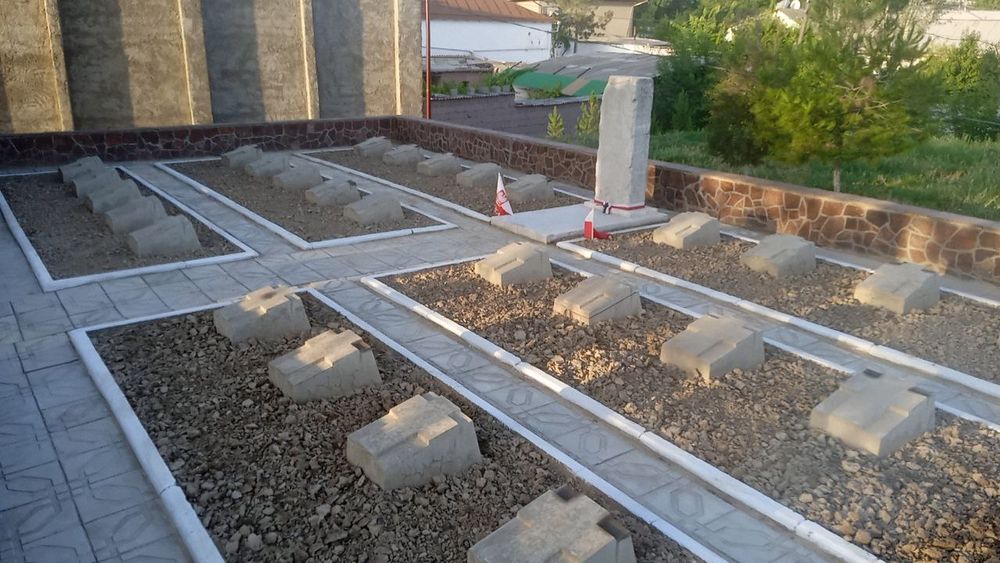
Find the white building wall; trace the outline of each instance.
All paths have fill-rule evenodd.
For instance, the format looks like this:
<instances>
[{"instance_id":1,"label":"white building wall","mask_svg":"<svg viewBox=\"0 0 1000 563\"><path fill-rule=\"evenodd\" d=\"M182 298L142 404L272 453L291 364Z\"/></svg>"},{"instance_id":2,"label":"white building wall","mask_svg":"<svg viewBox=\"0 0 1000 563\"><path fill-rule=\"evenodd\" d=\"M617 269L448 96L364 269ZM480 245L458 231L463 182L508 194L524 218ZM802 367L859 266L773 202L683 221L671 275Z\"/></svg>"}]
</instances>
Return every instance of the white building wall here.
<instances>
[{"instance_id":1,"label":"white building wall","mask_svg":"<svg viewBox=\"0 0 1000 563\"><path fill-rule=\"evenodd\" d=\"M472 53L480 57L492 60L511 63L520 62L533 63L550 58L551 42L551 24L532 22L507 22L460 20L431 20L432 56L453 54ZM426 38L424 34L420 45L426 45Z\"/></svg>"},{"instance_id":2,"label":"white building wall","mask_svg":"<svg viewBox=\"0 0 1000 563\"><path fill-rule=\"evenodd\" d=\"M979 34L982 42L996 44L1000 43L1000 11L992 10L953 10L942 13L940 17L928 27L927 32L931 39L932 43L944 45L957 45L964 34L974 32Z\"/></svg>"}]
</instances>

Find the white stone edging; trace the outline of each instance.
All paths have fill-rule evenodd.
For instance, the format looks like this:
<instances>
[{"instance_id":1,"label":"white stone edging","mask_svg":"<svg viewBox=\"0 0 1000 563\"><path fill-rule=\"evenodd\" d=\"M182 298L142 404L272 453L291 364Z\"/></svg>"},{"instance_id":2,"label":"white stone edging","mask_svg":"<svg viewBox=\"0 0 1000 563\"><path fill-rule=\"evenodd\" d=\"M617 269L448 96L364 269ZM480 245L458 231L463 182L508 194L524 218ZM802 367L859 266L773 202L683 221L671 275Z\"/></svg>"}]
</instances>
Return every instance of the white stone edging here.
<instances>
[{"instance_id":1,"label":"white stone edging","mask_svg":"<svg viewBox=\"0 0 1000 563\"><path fill-rule=\"evenodd\" d=\"M116 270L59 279L54 279L20 225L4 196L0 192L0 213L21 249L43 291L51 292L92 283L162 272L178 270L190 267L226 263L260 256L256 251L228 234L199 214L149 183L140 179L130 172L118 167L153 192L173 204L182 212L190 216L238 247L242 252L232 253L176 262L171 262L121 270ZM29 174L20 174L21 176L48 173L41 172Z\"/></svg>"},{"instance_id":2,"label":"white stone edging","mask_svg":"<svg viewBox=\"0 0 1000 563\"><path fill-rule=\"evenodd\" d=\"M330 239L313 242L309 242L224 195L177 171L162 163L155 163L154 167L203 194L212 198L301 250L312 250L349 245L365 242L394 238L457 228L454 224L405 204L400 204L404 208L435 221L440 224L424 227L420 227ZM359 190L369 194L368 190Z\"/></svg>"},{"instance_id":3,"label":"white stone edging","mask_svg":"<svg viewBox=\"0 0 1000 563\"><path fill-rule=\"evenodd\" d=\"M817 524L800 532L801 525L811 521L760 492L678 447L637 423L529 363L520 362L512 366L529 379L549 389L590 414L638 440L664 458L684 468L717 490L747 506L825 552L838 555L848 561L877 561L875 556L829 532L825 535L816 533L816 528L824 529ZM464 336L474 332L445 317L372 277L363 277L360 281L373 290L409 310L459 336L475 348L493 356L500 347L481 337L470 339Z\"/></svg>"}]
</instances>

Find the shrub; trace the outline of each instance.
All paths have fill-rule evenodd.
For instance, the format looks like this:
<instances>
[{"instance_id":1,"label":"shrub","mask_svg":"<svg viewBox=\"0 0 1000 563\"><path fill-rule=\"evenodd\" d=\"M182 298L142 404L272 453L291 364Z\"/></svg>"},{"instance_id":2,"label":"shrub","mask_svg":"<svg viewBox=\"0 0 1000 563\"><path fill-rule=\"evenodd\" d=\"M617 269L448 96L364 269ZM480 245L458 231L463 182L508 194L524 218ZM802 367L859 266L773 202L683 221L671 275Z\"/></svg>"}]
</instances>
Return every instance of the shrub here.
<instances>
[{"instance_id":1,"label":"shrub","mask_svg":"<svg viewBox=\"0 0 1000 563\"><path fill-rule=\"evenodd\" d=\"M546 132L547 137L553 139L562 139L565 134L565 127L563 119L556 106L553 106L552 110L549 114Z\"/></svg>"},{"instance_id":2,"label":"shrub","mask_svg":"<svg viewBox=\"0 0 1000 563\"><path fill-rule=\"evenodd\" d=\"M588 101L581 104L581 113L577 122L576 135L582 139L596 140L599 135L600 113L600 104L595 93L591 93Z\"/></svg>"}]
</instances>

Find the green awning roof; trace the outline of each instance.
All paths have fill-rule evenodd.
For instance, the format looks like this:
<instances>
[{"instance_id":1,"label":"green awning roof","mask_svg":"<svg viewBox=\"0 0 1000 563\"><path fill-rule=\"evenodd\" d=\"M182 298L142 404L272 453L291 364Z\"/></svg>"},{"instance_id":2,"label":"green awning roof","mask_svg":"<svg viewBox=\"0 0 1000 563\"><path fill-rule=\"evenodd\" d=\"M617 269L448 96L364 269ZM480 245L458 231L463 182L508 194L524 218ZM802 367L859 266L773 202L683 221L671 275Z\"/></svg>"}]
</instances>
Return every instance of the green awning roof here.
<instances>
[{"instance_id":1,"label":"green awning roof","mask_svg":"<svg viewBox=\"0 0 1000 563\"><path fill-rule=\"evenodd\" d=\"M592 93L601 95L606 85L606 81L598 80L590 80L581 86L573 84L577 79L570 76L533 71L521 75L514 80L514 85L521 88L534 89L552 89L556 87L565 90L572 85L571 91L564 91L564 95L575 96L588 96Z\"/></svg>"}]
</instances>

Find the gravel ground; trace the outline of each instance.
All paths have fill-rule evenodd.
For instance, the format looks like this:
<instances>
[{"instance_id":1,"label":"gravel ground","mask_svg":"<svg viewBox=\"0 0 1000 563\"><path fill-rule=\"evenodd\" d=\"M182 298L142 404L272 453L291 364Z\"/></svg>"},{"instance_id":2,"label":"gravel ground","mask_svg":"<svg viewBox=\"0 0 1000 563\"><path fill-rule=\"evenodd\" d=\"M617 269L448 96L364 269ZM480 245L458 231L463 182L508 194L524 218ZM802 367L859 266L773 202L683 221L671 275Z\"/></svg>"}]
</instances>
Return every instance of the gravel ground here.
<instances>
[{"instance_id":1,"label":"gravel ground","mask_svg":"<svg viewBox=\"0 0 1000 563\"><path fill-rule=\"evenodd\" d=\"M483 190L466 188L457 184L454 176L429 177L418 174L415 168L385 165L380 158L367 158L356 155L351 151L335 151L326 153L318 153L310 155L374 176L433 195L486 215L493 215L496 191L494 187ZM552 200L517 205L513 211L522 212L577 204L582 201L578 198L557 193Z\"/></svg>"},{"instance_id":2,"label":"gravel ground","mask_svg":"<svg viewBox=\"0 0 1000 563\"><path fill-rule=\"evenodd\" d=\"M362 562L465 561L467 548L514 516L516 510L547 490L568 482L612 510L631 532L640 561L686 561L694 558L673 542L562 471L561 466L386 346L363 334L372 346L385 383L380 388L331 402L290 403L267 381L267 361L302 344L304 337L268 344L251 343L235 346L215 333L209 312L107 330L92 336L97 348L221 550L229 561L354 561ZM445 478L423 487L384 492L345 460L346 435L383 415L390 407L424 391L433 391L457 403L476 425L483 461L463 476ZM304 296L314 335L327 328L359 330L312 298Z\"/></svg>"},{"instance_id":3,"label":"gravel ground","mask_svg":"<svg viewBox=\"0 0 1000 563\"><path fill-rule=\"evenodd\" d=\"M587 328L551 314L554 299L581 279L560 271L551 281L501 290L474 276L468 263L399 276L389 281L395 288L536 365L741 480L887 560L986 561L1000 553L1000 444L995 434L981 426L938 412L937 428L884 459L857 452L807 427L810 409L835 390L840 379L836 373L769 347L765 364L753 371L737 371L711 385L658 362L659 345L685 327L690 319L646 301L642 316Z\"/></svg>"},{"instance_id":4,"label":"gravel ground","mask_svg":"<svg viewBox=\"0 0 1000 563\"><path fill-rule=\"evenodd\" d=\"M426 216L404 208L404 220L364 227L343 218L343 207L336 206L326 207L317 206L307 201L303 192L281 190L272 187L269 179L256 178L242 172L230 169L217 160L191 163L171 164L171 167L220 193L309 242L314 242L360 235L436 225L438 223Z\"/></svg>"},{"instance_id":5,"label":"gravel ground","mask_svg":"<svg viewBox=\"0 0 1000 563\"><path fill-rule=\"evenodd\" d=\"M191 220L203 247L199 251L177 256L139 258L128 249L126 235L114 235L99 214L91 213L82 200L75 197L71 188L61 183L56 174L43 174L0 179L0 188L19 223L54 279L59 279L227 254L240 250L199 221ZM161 198L164 207L169 215L183 214L176 207ZM140 184L139 191L144 195L156 195Z\"/></svg>"},{"instance_id":6,"label":"gravel ground","mask_svg":"<svg viewBox=\"0 0 1000 563\"><path fill-rule=\"evenodd\" d=\"M870 274L818 261L815 272L786 279L775 279L767 275L753 272L740 264L738 257L753 244L724 237L722 244L684 251L653 243L650 230L617 235L611 240L583 242L584 246L717 290L848 333L996 382L1000 382L1000 310L945 293L938 305L930 309L901 316L880 308L864 305L853 298L854 287Z\"/></svg>"}]
</instances>

